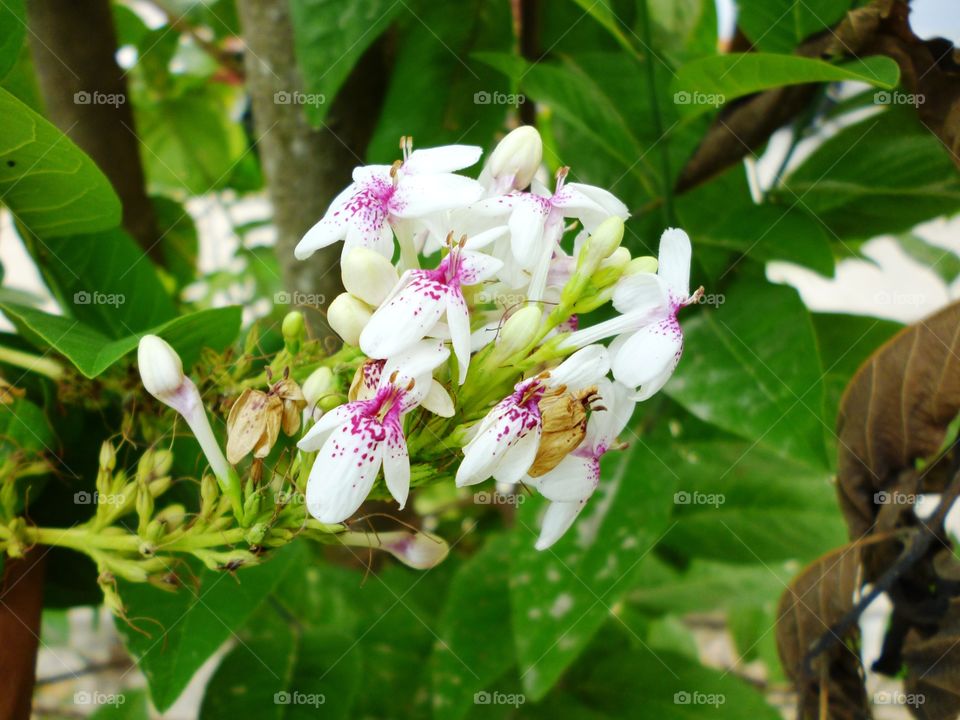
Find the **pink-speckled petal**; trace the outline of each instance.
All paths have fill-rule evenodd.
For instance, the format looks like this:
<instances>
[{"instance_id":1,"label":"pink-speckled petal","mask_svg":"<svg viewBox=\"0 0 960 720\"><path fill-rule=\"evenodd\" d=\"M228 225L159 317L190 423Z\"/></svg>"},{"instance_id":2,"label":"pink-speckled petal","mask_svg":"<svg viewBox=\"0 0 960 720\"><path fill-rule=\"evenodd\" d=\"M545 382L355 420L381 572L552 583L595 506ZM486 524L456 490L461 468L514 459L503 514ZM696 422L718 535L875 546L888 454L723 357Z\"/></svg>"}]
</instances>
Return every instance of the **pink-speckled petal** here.
<instances>
[{"instance_id":1,"label":"pink-speckled petal","mask_svg":"<svg viewBox=\"0 0 960 720\"><path fill-rule=\"evenodd\" d=\"M344 521L356 512L369 493L382 464L385 432L382 426L374 419L355 415L356 422L344 423L328 437L315 460L308 480L306 497L308 510L313 517L324 523L335 523Z\"/></svg>"},{"instance_id":2,"label":"pink-speckled petal","mask_svg":"<svg viewBox=\"0 0 960 720\"><path fill-rule=\"evenodd\" d=\"M454 352L458 361L459 381L461 385L465 382L470 358L470 324L469 309L458 287L449 291L447 298L447 320Z\"/></svg>"},{"instance_id":3,"label":"pink-speckled petal","mask_svg":"<svg viewBox=\"0 0 960 720\"><path fill-rule=\"evenodd\" d=\"M409 348L428 334L446 310L447 286L431 279L425 272L412 271L405 287L376 310L360 335L360 347L369 357L386 358Z\"/></svg>"},{"instance_id":4,"label":"pink-speckled petal","mask_svg":"<svg viewBox=\"0 0 960 720\"><path fill-rule=\"evenodd\" d=\"M531 412L516 406L510 398L497 405L481 422L480 430L464 448L464 458L457 472L456 483L458 487L482 482L491 476L508 450L526 433L539 424L539 417L535 417Z\"/></svg>"},{"instance_id":5,"label":"pink-speckled petal","mask_svg":"<svg viewBox=\"0 0 960 720\"><path fill-rule=\"evenodd\" d=\"M459 280L461 285L468 286L476 284L492 278L503 266L503 261L498 258L481 253L464 250L461 254L461 265L459 273Z\"/></svg>"},{"instance_id":6,"label":"pink-speckled petal","mask_svg":"<svg viewBox=\"0 0 960 720\"><path fill-rule=\"evenodd\" d=\"M320 449L326 440L329 432L338 426L346 423L358 407L355 403L347 403L324 413L321 417L306 433L297 444L298 448L307 452L314 452Z\"/></svg>"},{"instance_id":7,"label":"pink-speckled petal","mask_svg":"<svg viewBox=\"0 0 960 720\"><path fill-rule=\"evenodd\" d=\"M410 470L409 457L406 442L399 422L393 421L386 425L387 433L383 458L383 469L386 486L399 505L399 509L403 509L408 498L410 481Z\"/></svg>"},{"instance_id":8,"label":"pink-speckled petal","mask_svg":"<svg viewBox=\"0 0 960 720\"><path fill-rule=\"evenodd\" d=\"M484 189L478 182L470 178L454 174L438 174L434 175L408 175L402 179L390 204L390 212L398 218L415 218L468 205L480 198Z\"/></svg>"},{"instance_id":9,"label":"pink-speckled petal","mask_svg":"<svg viewBox=\"0 0 960 720\"><path fill-rule=\"evenodd\" d=\"M494 478L499 482L511 484L519 482L527 473L533 464L539 447L541 435L541 428L538 420L537 424L528 430L514 443L503 454L493 473Z\"/></svg>"}]
</instances>

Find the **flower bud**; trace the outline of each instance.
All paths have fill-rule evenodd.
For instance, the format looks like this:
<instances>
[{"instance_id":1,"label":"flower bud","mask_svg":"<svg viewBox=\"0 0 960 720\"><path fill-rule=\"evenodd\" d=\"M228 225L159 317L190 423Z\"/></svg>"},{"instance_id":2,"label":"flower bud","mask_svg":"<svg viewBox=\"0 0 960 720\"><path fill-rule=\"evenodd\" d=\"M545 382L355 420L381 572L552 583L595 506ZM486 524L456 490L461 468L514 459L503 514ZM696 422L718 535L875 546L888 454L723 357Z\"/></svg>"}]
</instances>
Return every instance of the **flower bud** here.
<instances>
[{"instance_id":1,"label":"flower bud","mask_svg":"<svg viewBox=\"0 0 960 720\"><path fill-rule=\"evenodd\" d=\"M140 484L137 491L135 508L138 518L138 535L145 536L154 508L154 497L146 484Z\"/></svg>"},{"instance_id":2,"label":"flower bud","mask_svg":"<svg viewBox=\"0 0 960 720\"><path fill-rule=\"evenodd\" d=\"M505 192L511 190L522 190L529 186L542 161L543 143L539 133L534 126L524 125L513 130L502 139L490 155L486 170L499 189Z\"/></svg>"},{"instance_id":3,"label":"flower bud","mask_svg":"<svg viewBox=\"0 0 960 720\"><path fill-rule=\"evenodd\" d=\"M372 316L371 308L365 303L348 293L342 293L335 298L328 309L327 320L331 328L349 345L358 346L360 334Z\"/></svg>"},{"instance_id":4,"label":"flower bud","mask_svg":"<svg viewBox=\"0 0 960 720\"><path fill-rule=\"evenodd\" d=\"M409 567L416 569L428 569L436 566L446 558L449 552L449 547L446 541L434 534L425 532L395 531L380 533L343 532L335 537L345 545L380 549L388 552Z\"/></svg>"},{"instance_id":5,"label":"flower bud","mask_svg":"<svg viewBox=\"0 0 960 720\"><path fill-rule=\"evenodd\" d=\"M172 466L173 460L173 455L171 451L167 449L158 449L154 451L153 457L152 474L155 477L161 477L168 474Z\"/></svg>"},{"instance_id":6,"label":"flower bud","mask_svg":"<svg viewBox=\"0 0 960 720\"><path fill-rule=\"evenodd\" d=\"M629 262L623 273L624 276L633 275L643 273L656 273L658 268L658 263L656 258L651 256L642 256L633 259Z\"/></svg>"},{"instance_id":7,"label":"flower bud","mask_svg":"<svg viewBox=\"0 0 960 720\"><path fill-rule=\"evenodd\" d=\"M305 323L303 314L298 311L291 311L283 318L281 329L287 351L294 355L299 352L305 332Z\"/></svg>"},{"instance_id":8,"label":"flower bud","mask_svg":"<svg viewBox=\"0 0 960 720\"><path fill-rule=\"evenodd\" d=\"M155 335L146 335L139 341L138 354L138 366L143 384L149 393L161 401L180 411L171 401L180 389L186 378L183 372L182 362L179 356L167 342Z\"/></svg>"},{"instance_id":9,"label":"flower bud","mask_svg":"<svg viewBox=\"0 0 960 720\"><path fill-rule=\"evenodd\" d=\"M116 451L112 442L108 440L102 443L99 458L99 468L106 472L112 472L116 466Z\"/></svg>"},{"instance_id":10,"label":"flower bud","mask_svg":"<svg viewBox=\"0 0 960 720\"><path fill-rule=\"evenodd\" d=\"M513 313L502 328L491 356L493 362L498 363L503 361L526 348L535 339L543 321L543 314L541 308L536 304L528 304Z\"/></svg>"},{"instance_id":11,"label":"flower bud","mask_svg":"<svg viewBox=\"0 0 960 720\"><path fill-rule=\"evenodd\" d=\"M343 286L351 295L373 307L378 307L399 282L399 277L397 271L389 260L379 253L369 248L358 247L351 250L341 261L341 270Z\"/></svg>"},{"instance_id":12,"label":"flower bud","mask_svg":"<svg viewBox=\"0 0 960 720\"><path fill-rule=\"evenodd\" d=\"M582 268L587 269L591 274L599 265L603 261L619 248L622 241L624 230L624 224L623 219L615 215L604 220L584 242L578 256L578 272Z\"/></svg>"},{"instance_id":13,"label":"flower bud","mask_svg":"<svg viewBox=\"0 0 960 720\"><path fill-rule=\"evenodd\" d=\"M210 475L204 475L201 481L200 489L201 503L201 508L200 515L204 518L208 518L212 516L216 508L217 502L219 495L217 481Z\"/></svg>"},{"instance_id":14,"label":"flower bud","mask_svg":"<svg viewBox=\"0 0 960 720\"><path fill-rule=\"evenodd\" d=\"M602 261L597 269L591 278L591 283L598 288L604 288L617 282L624 273L630 262L631 258L629 251L623 247L618 247L609 257Z\"/></svg>"},{"instance_id":15,"label":"flower bud","mask_svg":"<svg viewBox=\"0 0 960 720\"><path fill-rule=\"evenodd\" d=\"M334 391L335 385L334 375L330 368L326 367L320 367L311 374L304 383L302 387L303 395L307 403L308 407L314 407L322 397Z\"/></svg>"}]
</instances>

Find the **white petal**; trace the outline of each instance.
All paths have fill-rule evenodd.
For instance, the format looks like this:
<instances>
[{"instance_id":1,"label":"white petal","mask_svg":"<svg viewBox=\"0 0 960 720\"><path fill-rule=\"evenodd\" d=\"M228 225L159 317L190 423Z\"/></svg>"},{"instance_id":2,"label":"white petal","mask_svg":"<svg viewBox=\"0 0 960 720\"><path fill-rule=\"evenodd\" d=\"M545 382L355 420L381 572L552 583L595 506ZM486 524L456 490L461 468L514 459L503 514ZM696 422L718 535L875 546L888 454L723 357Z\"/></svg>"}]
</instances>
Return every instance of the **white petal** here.
<instances>
[{"instance_id":1,"label":"white petal","mask_svg":"<svg viewBox=\"0 0 960 720\"><path fill-rule=\"evenodd\" d=\"M312 516L324 523L335 523L344 521L354 514L369 494L381 465L383 453L383 444L373 440L368 423L361 424L359 430L343 424L326 440L315 461L308 480L306 497L308 510Z\"/></svg>"},{"instance_id":2,"label":"white petal","mask_svg":"<svg viewBox=\"0 0 960 720\"><path fill-rule=\"evenodd\" d=\"M369 165L355 167L352 173L352 178L354 183L360 185L368 185L375 184L381 187L392 183L391 173L392 169L392 165Z\"/></svg>"},{"instance_id":3,"label":"white petal","mask_svg":"<svg viewBox=\"0 0 960 720\"><path fill-rule=\"evenodd\" d=\"M613 297L613 305L620 313L638 315L645 311L657 309L666 310L669 299L663 279L652 273L639 273L624 277L615 285Z\"/></svg>"},{"instance_id":4,"label":"white petal","mask_svg":"<svg viewBox=\"0 0 960 720\"><path fill-rule=\"evenodd\" d=\"M635 393L631 395L631 399L635 401L644 401L648 399L658 392L669 380L676 368L679 361L679 356L660 373L643 384Z\"/></svg>"},{"instance_id":5,"label":"white petal","mask_svg":"<svg viewBox=\"0 0 960 720\"><path fill-rule=\"evenodd\" d=\"M390 203L391 214L401 218L421 217L440 211L468 205L478 199L483 191L482 186L473 179L453 174L439 174L435 175L408 175L402 179Z\"/></svg>"},{"instance_id":6,"label":"white petal","mask_svg":"<svg viewBox=\"0 0 960 720\"><path fill-rule=\"evenodd\" d=\"M509 226L511 241L511 250L515 260L520 267L527 270L532 270L543 253L542 249L543 235L548 212L548 208L541 200L528 195L524 195L522 201L518 202L509 219Z\"/></svg>"},{"instance_id":7,"label":"white petal","mask_svg":"<svg viewBox=\"0 0 960 720\"><path fill-rule=\"evenodd\" d=\"M357 190L356 184L351 184L333 200L323 218L318 222L304 235L295 248L294 253L296 258L302 260L307 258L317 250L344 239L347 233L347 227L346 222L348 218L346 206L349 201Z\"/></svg>"},{"instance_id":8,"label":"white petal","mask_svg":"<svg viewBox=\"0 0 960 720\"><path fill-rule=\"evenodd\" d=\"M689 281L692 249L689 237L682 229L670 228L661 235L658 262L658 274L664 281L667 288L676 300L686 300L689 295Z\"/></svg>"},{"instance_id":9,"label":"white petal","mask_svg":"<svg viewBox=\"0 0 960 720\"><path fill-rule=\"evenodd\" d=\"M529 430L505 452L494 470L493 475L497 482L510 483L517 483L526 475L535 460L541 437L541 429L539 425Z\"/></svg>"},{"instance_id":10,"label":"white petal","mask_svg":"<svg viewBox=\"0 0 960 720\"><path fill-rule=\"evenodd\" d=\"M540 535L535 545L536 549L541 551L547 549L563 536L586 505L586 500L572 502L552 502L548 507L542 522Z\"/></svg>"},{"instance_id":11,"label":"white petal","mask_svg":"<svg viewBox=\"0 0 960 720\"><path fill-rule=\"evenodd\" d=\"M574 353L556 368L550 371L549 384L554 387L564 385L571 389L580 389L595 383L606 375L610 368L610 359L606 348L601 345L590 345Z\"/></svg>"},{"instance_id":12,"label":"white petal","mask_svg":"<svg viewBox=\"0 0 960 720\"><path fill-rule=\"evenodd\" d=\"M495 257L481 253L464 250L461 253L461 284L465 286L474 285L491 278L503 267L503 261Z\"/></svg>"},{"instance_id":13,"label":"white petal","mask_svg":"<svg viewBox=\"0 0 960 720\"><path fill-rule=\"evenodd\" d=\"M577 183L566 183L558 198L554 198L554 205L567 209L579 208L584 220L587 231L592 230L594 224L598 224L608 217L614 215L625 219L630 216L626 205L607 190L594 186ZM572 191L571 196L567 198L567 190Z\"/></svg>"},{"instance_id":14,"label":"white petal","mask_svg":"<svg viewBox=\"0 0 960 720\"><path fill-rule=\"evenodd\" d=\"M324 413L317 423L310 428L297 444L298 448L307 452L314 452L320 449L325 442L330 431L340 425L346 423L355 411L357 406L351 403L347 403Z\"/></svg>"},{"instance_id":15,"label":"white petal","mask_svg":"<svg viewBox=\"0 0 960 720\"><path fill-rule=\"evenodd\" d=\"M682 349L682 334L676 320L672 318L642 328L629 337L622 345L613 359L612 366L614 377L628 387L638 387L661 377L666 370L673 371Z\"/></svg>"},{"instance_id":16,"label":"white petal","mask_svg":"<svg viewBox=\"0 0 960 720\"><path fill-rule=\"evenodd\" d=\"M386 426L387 433L383 458L383 467L385 483L392 496L396 499L399 505L399 509L403 509L408 498L410 481L410 470L409 457L406 442L401 427L397 421Z\"/></svg>"},{"instance_id":17,"label":"white petal","mask_svg":"<svg viewBox=\"0 0 960 720\"><path fill-rule=\"evenodd\" d=\"M432 413L442 417L452 417L455 413L455 408L452 398L442 384L434 379L431 382L429 391L421 401L419 405Z\"/></svg>"},{"instance_id":18,"label":"white petal","mask_svg":"<svg viewBox=\"0 0 960 720\"><path fill-rule=\"evenodd\" d=\"M510 228L506 225L500 225L472 235L468 234L464 248L468 250L475 251L486 247L498 240L508 235Z\"/></svg>"},{"instance_id":19,"label":"white petal","mask_svg":"<svg viewBox=\"0 0 960 720\"><path fill-rule=\"evenodd\" d=\"M381 377L381 383L388 382L393 373L397 372L397 383L404 386L409 379L417 381L430 377L435 369L444 363L448 358L451 351L441 342L430 340L424 340L416 343L406 350L393 356L386 362Z\"/></svg>"},{"instance_id":20,"label":"white petal","mask_svg":"<svg viewBox=\"0 0 960 720\"><path fill-rule=\"evenodd\" d=\"M472 166L479 160L482 154L482 147L466 145L449 145L415 150L403 164L402 172L415 174L428 173L449 173Z\"/></svg>"},{"instance_id":21,"label":"white petal","mask_svg":"<svg viewBox=\"0 0 960 720\"><path fill-rule=\"evenodd\" d=\"M580 500L585 500L591 496L596 488L599 480L599 462L595 458L569 454L554 468L539 478L532 478L532 482L539 492L551 501L560 502L574 502Z\"/></svg>"},{"instance_id":22,"label":"white petal","mask_svg":"<svg viewBox=\"0 0 960 720\"><path fill-rule=\"evenodd\" d=\"M470 339L470 321L468 308L462 294L457 290L451 290L447 296L447 320L451 337L454 353L458 360L459 382L461 386L465 381L469 364L471 344Z\"/></svg>"},{"instance_id":23,"label":"white petal","mask_svg":"<svg viewBox=\"0 0 960 720\"><path fill-rule=\"evenodd\" d=\"M447 287L433 281L414 271L409 281L403 288L376 310L360 335L359 344L364 353L373 358L387 358L408 348L425 337L446 310Z\"/></svg>"},{"instance_id":24,"label":"white petal","mask_svg":"<svg viewBox=\"0 0 960 720\"><path fill-rule=\"evenodd\" d=\"M604 379L598 385L598 399L594 404L598 409L593 410L588 421L587 430L583 445L594 451L601 449L605 451L610 448L629 421L635 408L635 403L630 389L618 382L614 382ZM612 344L609 352L614 356L614 349Z\"/></svg>"},{"instance_id":25,"label":"white petal","mask_svg":"<svg viewBox=\"0 0 960 720\"><path fill-rule=\"evenodd\" d=\"M532 414L517 408L511 398L500 403L488 413L479 425L479 429L471 441L463 448L464 456L456 475L456 485L460 487L481 482L491 476L503 457L518 440L524 432L529 432L531 427L538 420ZM528 464L519 477L530 468Z\"/></svg>"}]
</instances>

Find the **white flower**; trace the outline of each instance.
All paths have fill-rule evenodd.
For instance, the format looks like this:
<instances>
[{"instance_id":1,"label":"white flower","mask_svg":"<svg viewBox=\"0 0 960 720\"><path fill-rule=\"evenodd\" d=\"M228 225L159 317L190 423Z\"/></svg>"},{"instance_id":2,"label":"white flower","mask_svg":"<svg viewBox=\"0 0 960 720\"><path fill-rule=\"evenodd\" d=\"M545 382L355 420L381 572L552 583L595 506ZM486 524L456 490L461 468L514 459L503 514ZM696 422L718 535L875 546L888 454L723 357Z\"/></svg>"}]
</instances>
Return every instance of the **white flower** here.
<instances>
[{"instance_id":1,"label":"white flower","mask_svg":"<svg viewBox=\"0 0 960 720\"><path fill-rule=\"evenodd\" d=\"M614 335L618 335L610 347L614 377L628 387L637 388L633 399L646 400L661 389L677 367L683 348L683 335L676 317L680 309L699 300L703 288L690 295L689 286L691 247L689 238L684 231L670 228L664 232L661 239L657 274L643 273L626 276L617 284L612 302L621 315L617 317L571 334L563 343L565 347L578 347Z\"/></svg>"},{"instance_id":2,"label":"white flower","mask_svg":"<svg viewBox=\"0 0 960 720\"><path fill-rule=\"evenodd\" d=\"M490 155L487 163L481 173L479 180L486 189L488 195L495 196L515 190L523 190L529 186L542 161L543 145L541 137L535 127L524 125L513 130L502 139Z\"/></svg>"},{"instance_id":3,"label":"white flower","mask_svg":"<svg viewBox=\"0 0 960 720\"><path fill-rule=\"evenodd\" d=\"M410 473L409 458L402 426L402 416L422 403L430 390L433 370L447 359L449 352L440 342L419 344L406 353L386 362L382 368L376 394L371 398L349 402L323 415L298 443L299 449L310 452L318 451L308 479L306 498L308 511L321 522L334 523L346 520L358 509L369 493L382 465L387 488L402 508L406 502L409 490Z\"/></svg>"},{"instance_id":4,"label":"white flower","mask_svg":"<svg viewBox=\"0 0 960 720\"><path fill-rule=\"evenodd\" d=\"M552 194L545 188L534 182L533 192L512 194L505 199L512 205L509 221L511 253L519 268L532 274L528 294L532 300L540 300L545 286L551 258L558 247L564 228L564 218L579 219L586 232L591 233L605 220L612 215L625 219L629 216L626 206L612 194L598 187L576 183L565 183L568 168L562 168L557 174L556 190Z\"/></svg>"},{"instance_id":5,"label":"white flower","mask_svg":"<svg viewBox=\"0 0 960 720\"><path fill-rule=\"evenodd\" d=\"M528 479L550 502L542 523L541 532L536 544L537 550L543 550L554 544L570 527L598 486L600 474L600 459L614 444L631 417L635 404L629 397L629 389L620 384L604 379L598 383L597 397L587 425L586 435L580 446L566 457L553 469L539 477Z\"/></svg>"},{"instance_id":6,"label":"white flower","mask_svg":"<svg viewBox=\"0 0 960 720\"><path fill-rule=\"evenodd\" d=\"M434 331L439 321L445 316L454 352L459 363L459 383L465 382L470 354L470 313L460 287L479 283L495 274L502 265L502 261L487 255L463 248L462 244L453 247L434 270L409 270L404 273L394 291L373 314L359 338L360 348L369 356L375 358L387 358L410 347Z\"/></svg>"},{"instance_id":7,"label":"white flower","mask_svg":"<svg viewBox=\"0 0 960 720\"><path fill-rule=\"evenodd\" d=\"M410 143L404 141L404 160L393 165L374 165L355 168L352 183L334 199L323 218L307 232L295 249L297 259L305 259L317 250L339 241L344 240L342 258L354 247L365 247L375 250L390 260L394 250L391 226L440 211L468 205L482 196L483 188L476 180L452 173L475 164L482 153L478 146L452 145L410 152Z\"/></svg>"},{"instance_id":8,"label":"white flower","mask_svg":"<svg viewBox=\"0 0 960 720\"><path fill-rule=\"evenodd\" d=\"M606 349L598 344L576 352L552 370L516 384L513 392L497 404L478 425L473 439L463 448L464 456L456 475L457 487L479 483L492 476L499 482L514 483L522 479L533 464L538 451L542 428L542 421L539 402L549 389L564 386L572 391L589 386L603 377L609 369L609 359Z\"/></svg>"}]
</instances>

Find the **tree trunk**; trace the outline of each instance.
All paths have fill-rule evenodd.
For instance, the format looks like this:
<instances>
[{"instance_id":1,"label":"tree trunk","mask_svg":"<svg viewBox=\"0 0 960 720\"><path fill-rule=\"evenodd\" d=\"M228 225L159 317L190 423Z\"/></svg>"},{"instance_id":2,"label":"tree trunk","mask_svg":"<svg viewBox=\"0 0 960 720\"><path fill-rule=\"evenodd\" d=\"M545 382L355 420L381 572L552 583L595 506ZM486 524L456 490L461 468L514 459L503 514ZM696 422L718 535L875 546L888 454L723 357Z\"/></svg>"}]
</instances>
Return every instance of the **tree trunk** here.
<instances>
[{"instance_id":1,"label":"tree trunk","mask_svg":"<svg viewBox=\"0 0 960 720\"><path fill-rule=\"evenodd\" d=\"M351 182L352 168L362 164L366 148L378 118L385 90L382 54L378 43L365 54L338 94L322 128L314 129L308 123L301 105L275 103L275 93L301 91L303 84L296 61L288 0L238 0L238 7L246 45L245 64L260 158L274 210L274 223L278 232L277 250L286 288L291 291L323 295L322 313L305 313L314 332L326 334L325 308L342 289L338 272L339 244L320 251L304 262L295 260L292 250L305 232L320 219L333 198Z\"/></svg>"},{"instance_id":2,"label":"tree trunk","mask_svg":"<svg viewBox=\"0 0 960 720\"><path fill-rule=\"evenodd\" d=\"M43 602L44 558L48 548L36 547L26 553L24 558L6 560L0 584L0 720L30 720L32 699Z\"/></svg>"},{"instance_id":3,"label":"tree trunk","mask_svg":"<svg viewBox=\"0 0 960 720\"><path fill-rule=\"evenodd\" d=\"M27 5L31 51L48 117L95 161L111 182L123 204L123 226L155 261L160 257L155 213L146 191L143 169L126 79L115 58L117 44L109 0L28 0Z\"/></svg>"}]
</instances>

